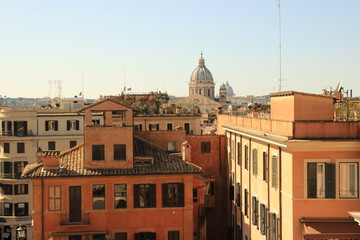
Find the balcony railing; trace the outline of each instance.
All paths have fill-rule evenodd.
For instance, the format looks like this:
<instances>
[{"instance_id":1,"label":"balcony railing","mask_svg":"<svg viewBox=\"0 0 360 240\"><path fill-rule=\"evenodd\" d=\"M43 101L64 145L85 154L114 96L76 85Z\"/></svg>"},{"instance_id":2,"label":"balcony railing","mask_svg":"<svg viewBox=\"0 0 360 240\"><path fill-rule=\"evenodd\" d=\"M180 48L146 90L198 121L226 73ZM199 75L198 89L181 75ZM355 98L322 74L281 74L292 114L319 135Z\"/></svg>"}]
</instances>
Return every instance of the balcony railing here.
<instances>
[{"instance_id":1,"label":"balcony railing","mask_svg":"<svg viewBox=\"0 0 360 240\"><path fill-rule=\"evenodd\" d=\"M32 218L31 216L0 216L0 223L16 223L27 222L31 222Z\"/></svg>"},{"instance_id":2,"label":"balcony railing","mask_svg":"<svg viewBox=\"0 0 360 240\"><path fill-rule=\"evenodd\" d=\"M81 216L81 220L79 221L70 221L70 215L68 214L61 214L60 225L66 226L67 225L86 225L90 224L90 222L89 213L82 213Z\"/></svg>"},{"instance_id":3,"label":"balcony railing","mask_svg":"<svg viewBox=\"0 0 360 240\"><path fill-rule=\"evenodd\" d=\"M4 179L21 179L21 173L13 173L15 174L11 173L4 173L0 172L0 180L1 178Z\"/></svg>"},{"instance_id":4,"label":"balcony railing","mask_svg":"<svg viewBox=\"0 0 360 240\"><path fill-rule=\"evenodd\" d=\"M0 134L0 136L13 136L20 137L33 136L33 131L31 130L23 131L25 130L19 130L17 131L2 131Z\"/></svg>"}]
</instances>

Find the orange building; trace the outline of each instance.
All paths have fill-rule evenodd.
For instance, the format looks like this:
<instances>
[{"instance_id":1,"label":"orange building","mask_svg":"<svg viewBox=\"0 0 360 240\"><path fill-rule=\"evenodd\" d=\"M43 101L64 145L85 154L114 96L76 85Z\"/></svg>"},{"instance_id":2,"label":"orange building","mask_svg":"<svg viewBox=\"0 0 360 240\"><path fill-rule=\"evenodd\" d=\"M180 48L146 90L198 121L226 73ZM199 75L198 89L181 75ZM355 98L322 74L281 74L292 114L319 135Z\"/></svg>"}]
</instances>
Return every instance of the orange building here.
<instances>
[{"instance_id":1,"label":"orange building","mask_svg":"<svg viewBox=\"0 0 360 240\"><path fill-rule=\"evenodd\" d=\"M271 119L248 117L244 117L228 114L219 115L217 123L219 132L227 136L228 145L229 187L234 190L230 204L232 239L245 239L296 240L319 239L325 240L336 239L360 239L360 227L348 213L360 211L359 187L360 141L360 122L334 121L334 97L290 91L271 94Z\"/></svg>"},{"instance_id":2,"label":"orange building","mask_svg":"<svg viewBox=\"0 0 360 240\"><path fill-rule=\"evenodd\" d=\"M187 239L206 239L205 233L201 230L205 219L201 212L204 199L203 188L204 182L201 168L178 157L170 155L160 148L148 141L133 136L133 109L111 99L105 99L82 109L85 113L85 136L84 143L60 154L59 152L38 150L37 154L38 162L27 166L22 175L33 181L34 201L33 213L34 233L34 239L44 240L48 239L85 240L108 239L125 240L166 239L170 240ZM198 189L197 203L193 202L193 189ZM94 116L98 117L101 112L102 121L93 121ZM199 214L194 216L195 211Z\"/></svg>"}]
</instances>

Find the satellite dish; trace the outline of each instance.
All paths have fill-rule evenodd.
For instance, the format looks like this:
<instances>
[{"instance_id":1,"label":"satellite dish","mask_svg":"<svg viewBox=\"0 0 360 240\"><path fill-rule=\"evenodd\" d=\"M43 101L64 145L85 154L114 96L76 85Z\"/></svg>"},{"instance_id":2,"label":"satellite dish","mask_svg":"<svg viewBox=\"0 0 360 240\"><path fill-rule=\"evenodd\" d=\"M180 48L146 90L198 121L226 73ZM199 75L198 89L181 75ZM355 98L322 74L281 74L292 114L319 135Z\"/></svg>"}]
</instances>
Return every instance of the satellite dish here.
<instances>
[{"instance_id":1,"label":"satellite dish","mask_svg":"<svg viewBox=\"0 0 360 240\"><path fill-rule=\"evenodd\" d=\"M343 80L340 80L338 84L337 85L337 86L334 91L334 94L339 94L343 88L342 89L342 84Z\"/></svg>"}]
</instances>

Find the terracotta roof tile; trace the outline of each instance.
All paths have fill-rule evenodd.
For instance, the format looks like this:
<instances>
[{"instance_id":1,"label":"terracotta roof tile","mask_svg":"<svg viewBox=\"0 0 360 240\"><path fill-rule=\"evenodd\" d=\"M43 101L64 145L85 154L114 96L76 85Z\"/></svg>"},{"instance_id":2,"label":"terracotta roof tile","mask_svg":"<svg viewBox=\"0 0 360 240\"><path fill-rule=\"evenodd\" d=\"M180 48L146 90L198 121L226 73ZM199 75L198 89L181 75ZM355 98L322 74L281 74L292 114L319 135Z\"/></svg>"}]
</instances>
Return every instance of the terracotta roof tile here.
<instances>
[{"instance_id":1,"label":"terracotta roof tile","mask_svg":"<svg viewBox=\"0 0 360 240\"><path fill-rule=\"evenodd\" d=\"M75 147L65 152L60 155L60 169L51 170L43 168L43 163L38 163L28 164L24 170L23 177L29 178L48 177L62 177L91 176L103 176L126 175L146 175L169 174L194 174L203 173L202 169L196 165L182 160L180 157L168 154L163 150L156 146L150 143L134 137L134 147L135 157L141 156L146 157L154 157L154 164L146 166L135 166L132 168L121 168L117 169L113 168L101 169L86 169L84 165L84 145L82 144Z\"/></svg>"}]
</instances>

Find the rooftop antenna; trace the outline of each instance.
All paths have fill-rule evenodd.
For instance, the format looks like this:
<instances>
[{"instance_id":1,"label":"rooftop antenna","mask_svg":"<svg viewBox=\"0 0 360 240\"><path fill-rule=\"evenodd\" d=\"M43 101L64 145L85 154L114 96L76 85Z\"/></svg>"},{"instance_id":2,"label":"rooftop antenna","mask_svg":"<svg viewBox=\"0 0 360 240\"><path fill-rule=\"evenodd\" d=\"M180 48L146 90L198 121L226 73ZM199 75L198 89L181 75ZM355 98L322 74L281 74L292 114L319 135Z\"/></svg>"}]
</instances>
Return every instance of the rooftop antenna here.
<instances>
[{"instance_id":1,"label":"rooftop antenna","mask_svg":"<svg viewBox=\"0 0 360 240\"><path fill-rule=\"evenodd\" d=\"M344 80L340 80L336 87L334 91L334 94L338 94L341 93L341 92L343 89L342 85L343 81Z\"/></svg>"},{"instance_id":2,"label":"rooftop antenna","mask_svg":"<svg viewBox=\"0 0 360 240\"><path fill-rule=\"evenodd\" d=\"M281 9L280 0L278 0L278 6L279 26L279 92L281 92L282 88L282 44L281 27Z\"/></svg>"}]
</instances>

